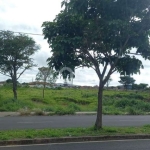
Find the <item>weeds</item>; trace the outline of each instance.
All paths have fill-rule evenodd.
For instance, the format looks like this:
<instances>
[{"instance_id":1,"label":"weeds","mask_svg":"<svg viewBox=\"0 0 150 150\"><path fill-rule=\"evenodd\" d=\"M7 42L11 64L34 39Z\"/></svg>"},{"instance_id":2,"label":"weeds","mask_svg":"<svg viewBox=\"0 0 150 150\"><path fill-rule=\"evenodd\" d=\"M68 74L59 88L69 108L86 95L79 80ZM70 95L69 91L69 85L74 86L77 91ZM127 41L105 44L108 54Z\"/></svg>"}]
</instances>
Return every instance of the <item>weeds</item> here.
<instances>
[{"instance_id":1,"label":"weeds","mask_svg":"<svg viewBox=\"0 0 150 150\"><path fill-rule=\"evenodd\" d=\"M25 112L24 109L27 108L31 111L38 110L37 114L42 115L42 112L53 113L51 114L55 113L60 115L67 114L73 114L77 111L96 111L97 109L97 90L95 89L66 89L68 88L45 89L45 96L44 100L42 97L42 93L41 89L37 88L29 88L19 87L18 90L18 100L12 99L13 95L11 88L7 87L0 87L0 111L22 111L22 114L28 114L28 112ZM114 115L123 114L130 114L134 115L141 114L149 114L150 112L150 96L149 91L140 92L139 90L137 94L135 91L121 91L106 90L104 91L103 104L103 114L116 114Z\"/></svg>"}]
</instances>

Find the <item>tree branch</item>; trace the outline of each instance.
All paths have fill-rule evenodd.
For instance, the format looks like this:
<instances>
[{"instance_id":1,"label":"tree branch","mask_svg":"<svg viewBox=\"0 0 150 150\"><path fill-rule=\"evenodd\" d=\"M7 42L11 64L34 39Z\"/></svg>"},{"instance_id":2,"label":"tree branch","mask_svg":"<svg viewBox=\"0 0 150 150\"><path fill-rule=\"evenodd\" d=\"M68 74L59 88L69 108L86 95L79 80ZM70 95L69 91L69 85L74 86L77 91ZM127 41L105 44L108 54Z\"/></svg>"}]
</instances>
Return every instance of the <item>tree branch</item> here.
<instances>
[{"instance_id":1,"label":"tree branch","mask_svg":"<svg viewBox=\"0 0 150 150\"><path fill-rule=\"evenodd\" d=\"M85 50L87 51L85 51L87 55L88 55L90 60L93 64L95 66L95 70L100 80L101 80L102 76L100 71L98 62L95 60L89 52L90 51Z\"/></svg>"},{"instance_id":2,"label":"tree branch","mask_svg":"<svg viewBox=\"0 0 150 150\"><path fill-rule=\"evenodd\" d=\"M105 65L102 73L102 76L103 78L105 74L108 66L108 62L107 61Z\"/></svg>"},{"instance_id":3,"label":"tree branch","mask_svg":"<svg viewBox=\"0 0 150 150\"><path fill-rule=\"evenodd\" d=\"M23 71L21 72L17 78L17 81L23 73L29 68L25 67Z\"/></svg>"},{"instance_id":4,"label":"tree branch","mask_svg":"<svg viewBox=\"0 0 150 150\"><path fill-rule=\"evenodd\" d=\"M12 77L8 75L3 73L3 72L0 71L0 74L10 77Z\"/></svg>"}]
</instances>

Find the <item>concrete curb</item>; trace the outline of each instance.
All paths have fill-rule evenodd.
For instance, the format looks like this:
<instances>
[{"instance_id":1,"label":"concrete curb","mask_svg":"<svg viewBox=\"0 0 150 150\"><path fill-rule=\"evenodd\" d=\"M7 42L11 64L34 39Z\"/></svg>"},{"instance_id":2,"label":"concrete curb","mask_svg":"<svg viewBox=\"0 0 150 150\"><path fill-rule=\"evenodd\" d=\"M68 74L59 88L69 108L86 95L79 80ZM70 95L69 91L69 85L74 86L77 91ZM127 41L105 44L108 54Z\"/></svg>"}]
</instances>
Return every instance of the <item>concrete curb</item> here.
<instances>
[{"instance_id":1,"label":"concrete curb","mask_svg":"<svg viewBox=\"0 0 150 150\"><path fill-rule=\"evenodd\" d=\"M96 112L75 112L75 115L96 115L98 113Z\"/></svg>"},{"instance_id":2,"label":"concrete curb","mask_svg":"<svg viewBox=\"0 0 150 150\"><path fill-rule=\"evenodd\" d=\"M34 139L30 139L14 140L4 141L0 141L0 146L17 145L23 145L40 144L57 143L61 143L74 142L78 142L95 141L99 141L116 140L121 140L138 139L150 139L150 133L149 135L145 135L141 134L143 135L124 135L108 136L90 136L74 137L69 137L53 138Z\"/></svg>"},{"instance_id":3,"label":"concrete curb","mask_svg":"<svg viewBox=\"0 0 150 150\"><path fill-rule=\"evenodd\" d=\"M5 117L12 116L10 117L19 116L38 116L40 115L36 115L35 112L32 112L28 115L22 115L18 112L0 112L0 117ZM95 115L98 113L96 112L75 112L74 116L75 115ZM44 116L50 116L50 114L48 113L46 113L43 115L42 116L46 115ZM53 115L55 115L54 113Z\"/></svg>"}]
</instances>

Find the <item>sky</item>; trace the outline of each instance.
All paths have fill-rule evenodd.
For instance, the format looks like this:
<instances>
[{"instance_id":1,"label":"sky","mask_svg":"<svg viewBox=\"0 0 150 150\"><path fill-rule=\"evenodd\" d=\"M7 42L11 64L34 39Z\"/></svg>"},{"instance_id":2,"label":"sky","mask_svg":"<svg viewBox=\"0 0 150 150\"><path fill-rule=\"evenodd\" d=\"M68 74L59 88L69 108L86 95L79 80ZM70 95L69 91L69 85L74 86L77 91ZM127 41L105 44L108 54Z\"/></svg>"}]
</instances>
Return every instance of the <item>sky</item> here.
<instances>
[{"instance_id":1,"label":"sky","mask_svg":"<svg viewBox=\"0 0 150 150\"><path fill-rule=\"evenodd\" d=\"M29 33L42 34L42 30L41 26L44 21L53 21L56 15L60 12L61 8L61 1L63 0L0 0L0 30L8 30L16 32L22 32ZM46 66L47 66L47 61L46 63L47 58L51 56L49 45L48 46L47 42L42 35L37 36L35 35L28 35L31 36L41 47L41 48L37 53L32 56L34 60L35 64L39 66L35 67L30 70L28 70L20 77L19 82L23 83L24 82L30 82L34 81L37 73L38 72L38 67ZM91 86L98 85L99 81L97 76L94 70L86 68L81 68L76 70L75 74L75 78L73 81L74 84L79 85L87 85ZM141 60L142 60L144 67L144 69L142 69L140 74L134 75L133 76L133 77L136 81L137 84L142 83L146 83L150 85L150 79L149 81L150 71L150 61L146 61L139 56L137 57ZM110 86L114 86L119 85L118 81L120 76L118 73L114 73L111 77L112 79L112 83L111 81ZM9 78L9 77L1 75L0 76L0 81L3 81ZM60 78L56 81L59 83L63 83L63 80L64 79Z\"/></svg>"}]
</instances>

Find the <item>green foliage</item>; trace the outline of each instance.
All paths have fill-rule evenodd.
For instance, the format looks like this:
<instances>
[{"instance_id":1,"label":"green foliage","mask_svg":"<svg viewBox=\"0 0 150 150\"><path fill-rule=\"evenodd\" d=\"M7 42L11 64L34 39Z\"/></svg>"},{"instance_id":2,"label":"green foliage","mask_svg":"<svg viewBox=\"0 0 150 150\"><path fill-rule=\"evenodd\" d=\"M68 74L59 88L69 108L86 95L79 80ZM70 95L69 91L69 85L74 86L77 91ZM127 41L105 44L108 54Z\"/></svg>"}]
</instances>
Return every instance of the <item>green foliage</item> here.
<instances>
[{"instance_id":1,"label":"green foliage","mask_svg":"<svg viewBox=\"0 0 150 150\"><path fill-rule=\"evenodd\" d=\"M143 90L147 88L148 84L141 83L139 84L133 84L133 86L132 86L134 90Z\"/></svg>"},{"instance_id":2,"label":"green foliage","mask_svg":"<svg viewBox=\"0 0 150 150\"><path fill-rule=\"evenodd\" d=\"M104 86L114 72L117 71L121 74L128 75L133 74L139 72L141 68L143 68L142 62L134 56L130 56L132 48L135 48L137 53L141 55L146 59L150 59L150 44L149 40L150 32L150 1L148 0L82 0L71 0L69 1L63 0L62 5L64 8L56 17L53 21L47 22L42 23L44 38L47 39L48 43L51 48L52 56L48 60L49 64L51 68L55 68L56 71L60 71L63 67L67 67L71 68L75 72L75 67L86 67L94 69L100 81L99 87L99 92L102 91ZM69 76L69 72L63 72L62 74L65 79ZM101 105L102 101L102 97L99 97L98 101ZM102 125L101 119L100 122L96 121L96 125ZM99 111L98 115L102 115L102 110L96 110ZM97 120L102 117L97 116Z\"/></svg>"},{"instance_id":3,"label":"green foliage","mask_svg":"<svg viewBox=\"0 0 150 150\"><path fill-rule=\"evenodd\" d=\"M129 85L132 85L135 81L132 77L128 76L121 76L120 79L120 81L117 81L122 84L123 84L126 89L127 89L128 84Z\"/></svg>"},{"instance_id":4,"label":"green foliage","mask_svg":"<svg viewBox=\"0 0 150 150\"><path fill-rule=\"evenodd\" d=\"M149 20L150 16L149 9L150 2L148 0L139 2L138 0L109 1L103 0L99 1L91 0L84 0L81 4L80 0L73 0L68 2L64 1L62 3L65 7L64 11L61 11L52 22L44 22L42 26L43 28L43 33L48 41L53 53L52 57L48 59L50 66L54 68L59 71L63 67L69 67L74 70L75 66L85 66L90 67L94 66L96 69L100 65L104 66L104 73L108 65L110 65L110 71L105 81L109 79L110 74L112 74L115 67L118 72L125 74L130 74L137 73L142 66L142 62L134 57L128 55L133 47L137 47L137 53L139 53L145 58L149 58L150 51L148 35L149 35ZM89 52L91 50L98 57L93 57ZM99 70L98 69L96 72L100 77ZM103 73L101 76L105 75Z\"/></svg>"}]
</instances>

